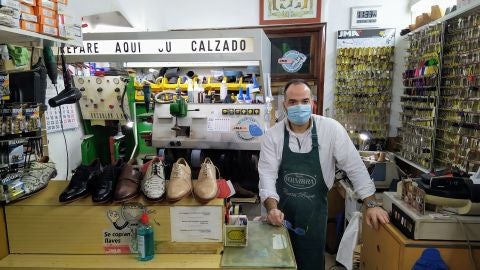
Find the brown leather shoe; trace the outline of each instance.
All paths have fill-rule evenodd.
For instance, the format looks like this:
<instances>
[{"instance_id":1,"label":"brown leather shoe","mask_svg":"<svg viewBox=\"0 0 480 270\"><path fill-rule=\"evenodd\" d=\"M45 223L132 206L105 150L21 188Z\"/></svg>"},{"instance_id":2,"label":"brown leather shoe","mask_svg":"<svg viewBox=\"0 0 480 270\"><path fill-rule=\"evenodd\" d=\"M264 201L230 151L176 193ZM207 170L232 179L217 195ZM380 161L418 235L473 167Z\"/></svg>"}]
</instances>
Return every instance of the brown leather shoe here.
<instances>
[{"instance_id":1,"label":"brown leather shoe","mask_svg":"<svg viewBox=\"0 0 480 270\"><path fill-rule=\"evenodd\" d=\"M184 158L180 158L173 164L169 182L167 186L167 200L172 201L177 201L190 194L192 189L191 178L191 170Z\"/></svg>"},{"instance_id":2,"label":"brown leather shoe","mask_svg":"<svg viewBox=\"0 0 480 270\"><path fill-rule=\"evenodd\" d=\"M129 161L123 168L118 179L114 194L114 202L122 202L130 199L135 197L139 195L140 188L140 184L142 176L141 172L135 169L132 165L133 161Z\"/></svg>"},{"instance_id":3,"label":"brown leather shoe","mask_svg":"<svg viewBox=\"0 0 480 270\"><path fill-rule=\"evenodd\" d=\"M193 188L194 194L197 200L204 203L216 198L218 192L218 188L216 178L216 168L212 161L207 156L201 166L198 178L199 179L193 182Z\"/></svg>"}]
</instances>

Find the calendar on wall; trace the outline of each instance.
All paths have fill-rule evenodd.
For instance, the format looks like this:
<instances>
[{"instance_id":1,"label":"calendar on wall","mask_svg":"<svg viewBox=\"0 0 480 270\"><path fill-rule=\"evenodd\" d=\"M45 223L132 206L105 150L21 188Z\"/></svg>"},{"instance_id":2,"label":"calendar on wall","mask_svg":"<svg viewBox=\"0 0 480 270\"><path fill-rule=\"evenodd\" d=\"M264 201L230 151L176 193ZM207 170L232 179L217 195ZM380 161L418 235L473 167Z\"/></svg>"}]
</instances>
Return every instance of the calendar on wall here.
<instances>
[{"instance_id":1,"label":"calendar on wall","mask_svg":"<svg viewBox=\"0 0 480 270\"><path fill-rule=\"evenodd\" d=\"M61 131L60 119L63 119L63 126L64 130L73 129L77 128L79 126L77 118L75 104L67 104L52 108L47 105L48 109L45 113L46 127L47 133L51 133ZM62 114L60 117L60 108L61 107Z\"/></svg>"}]
</instances>

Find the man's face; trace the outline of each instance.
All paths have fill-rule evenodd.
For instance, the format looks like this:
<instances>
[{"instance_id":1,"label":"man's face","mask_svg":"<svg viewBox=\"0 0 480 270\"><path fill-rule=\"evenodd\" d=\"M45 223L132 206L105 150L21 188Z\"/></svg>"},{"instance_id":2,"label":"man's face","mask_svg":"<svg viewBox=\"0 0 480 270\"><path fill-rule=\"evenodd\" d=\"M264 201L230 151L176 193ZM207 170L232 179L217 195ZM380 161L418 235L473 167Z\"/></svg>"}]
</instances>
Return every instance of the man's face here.
<instances>
[{"instance_id":1,"label":"man's face","mask_svg":"<svg viewBox=\"0 0 480 270\"><path fill-rule=\"evenodd\" d=\"M290 85L287 90L286 92L284 104L285 110L287 110L289 106L301 105L305 105L309 104L313 106L310 89L305 85L305 84L301 83L300 84Z\"/></svg>"}]
</instances>

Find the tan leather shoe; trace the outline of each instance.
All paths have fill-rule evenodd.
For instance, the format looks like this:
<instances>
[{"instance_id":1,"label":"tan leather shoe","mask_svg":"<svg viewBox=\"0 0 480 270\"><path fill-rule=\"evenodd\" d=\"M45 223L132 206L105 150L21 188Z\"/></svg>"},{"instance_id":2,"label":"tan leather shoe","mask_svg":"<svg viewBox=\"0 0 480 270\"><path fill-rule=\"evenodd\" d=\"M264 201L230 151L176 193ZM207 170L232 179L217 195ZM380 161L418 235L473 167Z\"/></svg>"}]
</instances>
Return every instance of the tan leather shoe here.
<instances>
[{"instance_id":1,"label":"tan leather shoe","mask_svg":"<svg viewBox=\"0 0 480 270\"><path fill-rule=\"evenodd\" d=\"M184 158L180 158L173 164L169 182L167 186L167 200L172 201L177 201L190 194L192 189L191 174L191 170Z\"/></svg>"},{"instance_id":2,"label":"tan leather shoe","mask_svg":"<svg viewBox=\"0 0 480 270\"><path fill-rule=\"evenodd\" d=\"M193 188L194 194L197 200L201 202L207 202L215 198L218 192L218 188L216 178L216 168L212 161L207 156L201 166L198 178L199 179L193 182Z\"/></svg>"}]
</instances>

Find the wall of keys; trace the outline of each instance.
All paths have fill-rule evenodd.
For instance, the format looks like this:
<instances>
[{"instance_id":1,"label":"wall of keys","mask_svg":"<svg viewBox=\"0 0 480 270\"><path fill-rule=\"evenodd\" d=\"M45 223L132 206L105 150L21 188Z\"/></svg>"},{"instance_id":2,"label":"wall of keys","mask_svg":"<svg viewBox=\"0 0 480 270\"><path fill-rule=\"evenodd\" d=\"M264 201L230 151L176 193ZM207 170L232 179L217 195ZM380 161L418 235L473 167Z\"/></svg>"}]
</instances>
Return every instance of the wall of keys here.
<instances>
[{"instance_id":1,"label":"wall of keys","mask_svg":"<svg viewBox=\"0 0 480 270\"><path fill-rule=\"evenodd\" d=\"M445 28L441 85L439 102L435 156L435 167L451 168L453 165L465 171L474 172L480 168L480 9L475 13L452 19L445 23Z\"/></svg>"},{"instance_id":2,"label":"wall of keys","mask_svg":"<svg viewBox=\"0 0 480 270\"><path fill-rule=\"evenodd\" d=\"M440 62L442 39L442 24L437 24L426 27L408 36L410 42L410 46L407 50L406 63L406 69L403 73L403 80L404 90L401 100L402 111L400 115L402 125L398 130L398 134L402 141L400 154L405 158L414 162L425 168L431 168L433 160L433 153L435 137L435 126L436 110L438 102Z\"/></svg>"},{"instance_id":3,"label":"wall of keys","mask_svg":"<svg viewBox=\"0 0 480 270\"><path fill-rule=\"evenodd\" d=\"M360 145L359 136L359 132L367 131L372 134L372 139L376 139L376 144L379 149L384 148L388 134L389 118L393 68L393 60L394 46L383 46L381 47L369 47L341 48L337 50L337 57L336 61L337 67L336 80L335 103L336 119L343 124L349 133L351 138L355 145Z\"/></svg>"}]
</instances>

